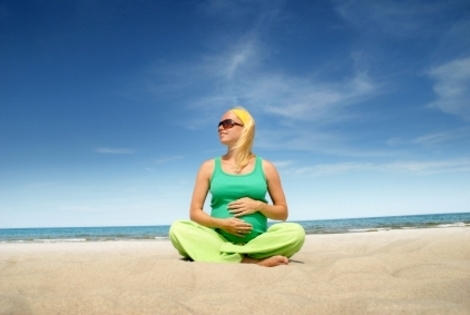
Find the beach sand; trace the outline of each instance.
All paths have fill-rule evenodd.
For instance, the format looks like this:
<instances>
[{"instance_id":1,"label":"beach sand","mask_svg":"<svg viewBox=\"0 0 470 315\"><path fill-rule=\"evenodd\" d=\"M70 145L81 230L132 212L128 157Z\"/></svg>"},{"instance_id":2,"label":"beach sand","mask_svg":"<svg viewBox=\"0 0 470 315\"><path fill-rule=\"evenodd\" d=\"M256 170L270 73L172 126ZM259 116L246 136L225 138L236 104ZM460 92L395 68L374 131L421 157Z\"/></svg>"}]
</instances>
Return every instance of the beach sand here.
<instances>
[{"instance_id":1,"label":"beach sand","mask_svg":"<svg viewBox=\"0 0 470 315\"><path fill-rule=\"evenodd\" d=\"M181 260L169 241L133 241L109 242L20 244L8 243L0 244L0 314L88 314L239 314L470 314L470 227L454 227L448 228L398 230L349 234L323 235L309 235L303 248L288 266L269 268L254 265L195 263Z\"/></svg>"}]
</instances>

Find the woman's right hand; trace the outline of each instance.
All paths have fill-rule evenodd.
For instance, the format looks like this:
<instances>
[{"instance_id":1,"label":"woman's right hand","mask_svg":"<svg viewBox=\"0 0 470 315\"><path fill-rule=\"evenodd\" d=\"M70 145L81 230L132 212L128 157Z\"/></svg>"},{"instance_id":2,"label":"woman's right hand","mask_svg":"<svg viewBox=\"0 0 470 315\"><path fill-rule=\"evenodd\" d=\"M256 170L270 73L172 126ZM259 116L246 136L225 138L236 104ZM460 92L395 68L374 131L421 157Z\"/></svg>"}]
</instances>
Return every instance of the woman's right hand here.
<instances>
[{"instance_id":1,"label":"woman's right hand","mask_svg":"<svg viewBox=\"0 0 470 315\"><path fill-rule=\"evenodd\" d=\"M221 223L221 227L220 228L229 233L240 237L244 237L245 235L250 233L252 230L252 225L240 219L234 217L232 218L223 219Z\"/></svg>"}]
</instances>

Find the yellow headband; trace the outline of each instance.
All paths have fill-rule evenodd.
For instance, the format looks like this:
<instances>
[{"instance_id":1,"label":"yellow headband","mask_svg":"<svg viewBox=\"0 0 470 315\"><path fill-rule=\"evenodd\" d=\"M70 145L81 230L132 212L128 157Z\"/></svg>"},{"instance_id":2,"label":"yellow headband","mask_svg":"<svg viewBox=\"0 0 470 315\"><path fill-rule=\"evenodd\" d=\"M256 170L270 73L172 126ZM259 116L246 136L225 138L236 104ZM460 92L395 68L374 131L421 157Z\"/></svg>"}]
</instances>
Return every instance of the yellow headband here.
<instances>
[{"instance_id":1,"label":"yellow headband","mask_svg":"<svg viewBox=\"0 0 470 315\"><path fill-rule=\"evenodd\" d=\"M245 109L239 108L235 108L230 110L231 111L241 120L244 125L250 120L250 115Z\"/></svg>"}]
</instances>

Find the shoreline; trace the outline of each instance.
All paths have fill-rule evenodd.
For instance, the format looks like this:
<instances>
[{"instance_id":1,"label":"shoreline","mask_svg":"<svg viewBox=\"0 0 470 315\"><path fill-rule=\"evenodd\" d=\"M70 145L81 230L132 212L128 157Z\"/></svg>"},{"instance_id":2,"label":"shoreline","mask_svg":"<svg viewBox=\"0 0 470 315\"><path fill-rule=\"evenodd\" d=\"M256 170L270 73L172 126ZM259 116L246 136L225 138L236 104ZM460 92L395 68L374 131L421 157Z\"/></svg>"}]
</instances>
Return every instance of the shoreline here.
<instances>
[{"instance_id":1,"label":"shoreline","mask_svg":"<svg viewBox=\"0 0 470 315\"><path fill-rule=\"evenodd\" d=\"M134 242L145 241L169 241L168 231L164 234L151 235L144 237L138 234L133 235L131 234L124 236L111 236L113 235L102 236L94 235L89 231L90 235L83 235L83 232L75 237L60 237L53 232L45 233L42 238L38 235L35 237L16 238L10 235L6 231L14 230L18 231L31 230L43 230L47 231L68 230L81 229L79 230L94 229L123 229L136 228L157 229L164 228L169 229L169 226L147 226L143 227L95 227L73 228L30 228L0 229L0 244L11 243L31 243L35 244L46 243L61 243L59 242L70 243L97 242L115 242L130 241ZM459 228L470 227L470 220L464 222L460 222L437 224L426 224L415 226L382 226L362 228L352 228L344 230L313 230L307 225L303 226L306 231L306 235L325 235L350 234L380 232L385 232L399 230L431 229L454 228ZM298 223L300 221L287 221ZM314 221L303 221L306 222L316 222Z\"/></svg>"},{"instance_id":2,"label":"shoreline","mask_svg":"<svg viewBox=\"0 0 470 315\"><path fill-rule=\"evenodd\" d=\"M0 243L0 314L49 314L53 313L76 314L294 314L362 314L369 313L392 314L402 313L411 314L470 314L470 227L449 227L338 234L309 234L301 251L293 257L290 265L268 268L254 265L197 263L183 261L168 240L150 241L139 241L28 243Z\"/></svg>"}]
</instances>

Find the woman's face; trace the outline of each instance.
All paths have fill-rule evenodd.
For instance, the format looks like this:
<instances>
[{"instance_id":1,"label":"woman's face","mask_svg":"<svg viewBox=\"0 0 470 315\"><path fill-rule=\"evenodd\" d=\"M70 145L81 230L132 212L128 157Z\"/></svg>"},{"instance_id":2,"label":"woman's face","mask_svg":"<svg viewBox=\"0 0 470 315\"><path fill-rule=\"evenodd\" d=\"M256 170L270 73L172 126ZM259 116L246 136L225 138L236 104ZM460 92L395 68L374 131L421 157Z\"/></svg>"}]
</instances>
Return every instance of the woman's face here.
<instances>
[{"instance_id":1,"label":"woman's face","mask_svg":"<svg viewBox=\"0 0 470 315\"><path fill-rule=\"evenodd\" d=\"M231 146L235 145L237 141L241 135L243 130L243 125L240 119L232 112L228 111L221 118L220 122L230 119L236 124L231 124L227 123L225 129L223 125L218 127L218 132L219 138L221 143L225 145ZM232 126L230 129L230 124Z\"/></svg>"}]
</instances>

